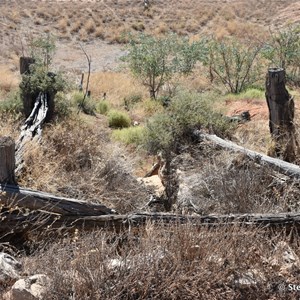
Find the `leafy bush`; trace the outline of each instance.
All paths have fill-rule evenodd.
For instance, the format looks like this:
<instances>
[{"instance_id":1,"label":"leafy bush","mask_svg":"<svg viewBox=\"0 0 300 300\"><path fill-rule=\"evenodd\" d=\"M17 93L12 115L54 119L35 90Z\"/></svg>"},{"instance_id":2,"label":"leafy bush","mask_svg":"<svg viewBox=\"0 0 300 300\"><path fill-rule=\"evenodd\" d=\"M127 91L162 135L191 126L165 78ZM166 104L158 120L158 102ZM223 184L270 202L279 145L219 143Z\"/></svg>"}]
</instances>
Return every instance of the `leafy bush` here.
<instances>
[{"instance_id":1,"label":"leafy bush","mask_svg":"<svg viewBox=\"0 0 300 300\"><path fill-rule=\"evenodd\" d=\"M212 96L208 94L202 94L183 92L181 92L173 98L169 107L162 113L156 115L149 120L146 127L145 147L151 152L156 153L159 151L171 152L169 151L177 151L179 146L185 142L191 142L194 129L207 128L218 135L225 136L230 135L231 131L235 125L230 123L228 119L223 117L222 114L213 110Z\"/></svg>"},{"instance_id":2,"label":"leafy bush","mask_svg":"<svg viewBox=\"0 0 300 300\"><path fill-rule=\"evenodd\" d=\"M64 93L60 92L55 95L55 114L60 118L65 118L69 116L72 112L71 105L72 107L70 99L68 99Z\"/></svg>"},{"instance_id":3,"label":"leafy bush","mask_svg":"<svg viewBox=\"0 0 300 300\"><path fill-rule=\"evenodd\" d=\"M84 93L80 92L77 91L72 94L72 99L73 105L77 108L79 108L80 107L83 112L89 115L93 115L95 114L96 106L92 98L86 97L85 101L83 103L82 101L84 97Z\"/></svg>"},{"instance_id":4,"label":"leafy bush","mask_svg":"<svg viewBox=\"0 0 300 300\"><path fill-rule=\"evenodd\" d=\"M109 105L108 101L101 100L97 105L96 107L96 111L101 114L106 115L109 110Z\"/></svg>"},{"instance_id":5,"label":"leafy bush","mask_svg":"<svg viewBox=\"0 0 300 300\"><path fill-rule=\"evenodd\" d=\"M282 68L286 70L287 78L289 81L300 85L300 26L298 25L294 26L290 25L283 29L279 30L279 29L274 32L271 32L271 36L269 41L265 45L262 52L264 57L269 60L273 67L277 67Z\"/></svg>"},{"instance_id":6,"label":"leafy bush","mask_svg":"<svg viewBox=\"0 0 300 300\"><path fill-rule=\"evenodd\" d=\"M144 127L138 126L134 127L125 128L121 129L117 129L113 131L113 137L114 139L122 142L128 145L131 144L141 145L143 141L144 137L145 130Z\"/></svg>"},{"instance_id":7,"label":"leafy bush","mask_svg":"<svg viewBox=\"0 0 300 300\"><path fill-rule=\"evenodd\" d=\"M151 116L156 113L159 113L163 111L163 107L160 101L152 101L151 99L147 99L140 103L140 104L147 116Z\"/></svg>"},{"instance_id":8,"label":"leafy bush","mask_svg":"<svg viewBox=\"0 0 300 300\"><path fill-rule=\"evenodd\" d=\"M33 40L30 45L31 49L31 56L34 60L34 63L30 65L30 72L22 75L22 81L20 86L22 93L35 95L40 92L44 92L55 93L59 91L63 91L66 87L67 83L60 72L56 73L49 71L51 65L52 59L55 49L55 41L53 37L49 36L45 37L41 36Z\"/></svg>"},{"instance_id":9,"label":"leafy bush","mask_svg":"<svg viewBox=\"0 0 300 300\"><path fill-rule=\"evenodd\" d=\"M130 109L131 108L137 103L141 101L142 101L142 95L140 94L131 94L133 95L126 96L124 99L124 104L126 108L126 109Z\"/></svg>"},{"instance_id":10,"label":"leafy bush","mask_svg":"<svg viewBox=\"0 0 300 300\"><path fill-rule=\"evenodd\" d=\"M248 45L244 44L233 38L228 38L221 41L213 38L205 41L208 48L207 54L203 61L205 65L209 67L209 73L211 81L215 81L224 85L228 92L235 93L239 93L249 87L258 80L260 73L259 63L257 63L262 46L258 45L254 45L250 42Z\"/></svg>"},{"instance_id":11,"label":"leafy bush","mask_svg":"<svg viewBox=\"0 0 300 300\"><path fill-rule=\"evenodd\" d=\"M23 93L31 94L35 94L40 92L40 91L52 93L55 93L59 91L63 91L66 88L67 84L61 73L55 74L47 71L47 69L43 66L34 64L30 66L30 74L23 74L21 84L20 82L20 87Z\"/></svg>"},{"instance_id":12,"label":"leafy bush","mask_svg":"<svg viewBox=\"0 0 300 300\"><path fill-rule=\"evenodd\" d=\"M20 97L20 93L17 91L13 91L9 93L4 100L0 101L0 112L3 113L16 115L21 114L23 109L23 105L22 101Z\"/></svg>"},{"instance_id":13,"label":"leafy bush","mask_svg":"<svg viewBox=\"0 0 300 300\"><path fill-rule=\"evenodd\" d=\"M142 34L135 38L130 40L128 47L128 54L122 59L127 62L131 71L142 83L145 86L149 89L150 97L155 100L162 86L173 78L175 74L181 74L186 75L191 73L195 64L199 58L199 43L189 43L188 38L180 38L175 35L171 35L162 38L158 38Z\"/></svg>"},{"instance_id":14,"label":"leafy bush","mask_svg":"<svg viewBox=\"0 0 300 300\"><path fill-rule=\"evenodd\" d=\"M119 111L115 110L111 110L108 114L108 116L109 126L113 128L121 128L128 127L131 125L131 121L130 117L126 113Z\"/></svg>"}]
</instances>

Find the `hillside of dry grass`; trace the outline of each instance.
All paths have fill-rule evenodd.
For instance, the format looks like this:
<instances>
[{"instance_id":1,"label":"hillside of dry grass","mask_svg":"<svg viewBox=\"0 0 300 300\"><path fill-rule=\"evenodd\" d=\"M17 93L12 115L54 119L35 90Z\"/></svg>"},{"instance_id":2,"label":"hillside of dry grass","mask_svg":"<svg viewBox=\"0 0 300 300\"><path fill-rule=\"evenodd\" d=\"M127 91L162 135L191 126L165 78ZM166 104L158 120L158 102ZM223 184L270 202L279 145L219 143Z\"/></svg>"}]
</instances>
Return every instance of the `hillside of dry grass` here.
<instances>
[{"instance_id":1,"label":"hillside of dry grass","mask_svg":"<svg viewBox=\"0 0 300 300\"><path fill-rule=\"evenodd\" d=\"M150 8L145 10L142 1L131 1L127 0L115 1L29 1L22 0L18 1L0 1L0 26L1 52L7 56L13 59L14 54L19 55L26 49L25 43L37 34L48 33L56 35L61 43L68 43L72 41L97 43L97 41L107 41L113 43L126 43L126 32L144 32L148 34L161 35L170 32L174 32L180 35L188 35L193 39L205 32L215 33L218 38L226 35L247 36L259 38L267 31L269 27L280 26L284 24L299 21L295 12L298 6L297 0L267 1L260 0L242 1L196 1L192 0L184 1L178 1L170 0L166 1L158 0L150 1Z\"/></svg>"}]
</instances>

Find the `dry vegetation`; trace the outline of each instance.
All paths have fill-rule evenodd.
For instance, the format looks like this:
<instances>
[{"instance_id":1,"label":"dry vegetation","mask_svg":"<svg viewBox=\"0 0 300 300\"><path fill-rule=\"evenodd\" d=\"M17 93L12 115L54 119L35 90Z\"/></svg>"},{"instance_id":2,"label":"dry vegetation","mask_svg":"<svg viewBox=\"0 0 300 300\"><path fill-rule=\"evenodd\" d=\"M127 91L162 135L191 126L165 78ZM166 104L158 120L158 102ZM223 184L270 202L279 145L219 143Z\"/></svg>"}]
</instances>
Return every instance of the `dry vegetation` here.
<instances>
[{"instance_id":1,"label":"dry vegetation","mask_svg":"<svg viewBox=\"0 0 300 300\"><path fill-rule=\"evenodd\" d=\"M143 228L121 232L103 230L90 233L76 232L57 237L49 234L49 240L35 236L29 241L35 248L30 250L30 256L20 253L27 274L46 273L53 281L46 299L295 299L300 294L280 290L280 286L292 283L299 284L300 260L298 233L294 231L272 231L265 228L252 228L248 226L198 227L188 224L155 225L149 223ZM71 1L48 1L42 2L21 0L12 2L0 1L0 36L3 61L9 58L9 63L0 66L0 101L7 100L18 86L20 76L15 74L18 56L22 54L21 35L28 39L40 33L54 33L58 38L58 46L69 40L91 43L101 39L112 43L124 43L128 32L141 32L162 35L172 31L196 41L202 33L214 33L218 39L230 35L260 40L268 31L268 27L279 26L289 21L296 22L299 17L292 12L298 4L296 0L268 1L261 0L241 1L153 0L148 10L143 9L143 1ZM137 176L144 176L156 159L134 145L125 146L112 139L107 116L98 112L92 116L77 112L78 107L72 103L73 94L69 93L62 98L72 108L70 113L56 118L54 122L44 126L42 141L29 143L24 159L24 168L17 181L21 186L104 204L123 214L144 209L149 199L149 190L137 180ZM299 212L300 190L299 183L242 156L226 152L206 143L186 143L181 140L173 163L188 185L194 185L190 195L202 214ZM149 99L147 91L125 71L92 72L90 86L92 94L89 105L97 107L106 100L109 109L116 109L128 114L132 122L137 121L143 126L152 115L165 111L162 104ZM215 94L214 107L229 115L237 114L248 109L253 119L249 122L238 126L231 138L245 147L265 153L270 143L267 106L261 91L259 95L233 95ZM199 66L189 78L180 78L180 87L202 93L213 88ZM19 114L0 113L0 135L8 135L17 139L22 118ZM174 209L178 213L191 211L181 206L183 198ZM296 96L296 117L299 124L298 101ZM291 254L288 261L285 253Z\"/></svg>"},{"instance_id":2,"label":"dry vegetation","mask_svg":"<svg viewBox=\"0 0 300 300\"><path fill-rule=\"evenodd\" d=\"M133 211L141 207L142 203L146 201L147 197L146 190L138 184L137 180L133 177L134 165L134 159L123 149L121 145L117 146L112 144L109 140L108 135L104 128L103 122L96 122L92 126L88 124L88 121L73 119L45 128L43 142L40 144L31 144L25 156L25 167L20 177L19 183L23 186L28 186L35 189L47 191L56 194L62 194L70 197L89 200L95 202L101 202L115 209L121 213Z\"/></svg>"},{"instance_id":3,"label":"dry vegetation","mask_svg":"<svg viewBox=\"0 0 300 300\"><path fill-rule=\"evenodd\" d=\"M44 1L37 5L35 1L28 1L20 0L11 2L1 1L0 5L1 17L1 29L0 37L2 41L2 48L9 49L13 46L18 54L22 52L20 37L24 35L28 37L45 32L55 34L62 40L78 39L85 42L97 39L102 39L112 42L123 43L127 39L122 35L129 32L142 32L161 35L171 31L182 35L197 36L204 32L213 32L219 37L227 35L234 35L242 37L249 36L258 38L267 31L268 26L280 25L287 22L296 22L297 18L294 14L294 8L295 0L270 2L261 0L243 1L177 1L171 0L167 1L157 0L151 1L150 9L144 10L143 1L132 1L128 0L114 1L72 1L72 5L67 1Z\"/></svg>"},{"instance_id":4,"label":"dry vegetation","mask_svg":"<svg viewBox=\"0 0 300 300\"><path fill-rule=\"evenodd\" d=\"M76 234L72 237L64 239L61 243L52 245L45 251L41 251L35 255L24 259L26 270L35 273L46 273L52 278L51 291L44 299L69 299L73 297L77 299L258 299L296 299L297 292L282 291L281 287L297 281L298 277L298 261L292 261L293 256L299 255L299 246L297 241L292 241L291 237L282 232L273 237L267 232L258 228L228 227L214 229L204 228L198 229L189 224L185 225L155 226L149 223L141 232L119 234L115 233L114 238L106 231L97 232L87 235ZM290 261L287 257L285 253L289 253Z\"/></svg>"}]
</instances>

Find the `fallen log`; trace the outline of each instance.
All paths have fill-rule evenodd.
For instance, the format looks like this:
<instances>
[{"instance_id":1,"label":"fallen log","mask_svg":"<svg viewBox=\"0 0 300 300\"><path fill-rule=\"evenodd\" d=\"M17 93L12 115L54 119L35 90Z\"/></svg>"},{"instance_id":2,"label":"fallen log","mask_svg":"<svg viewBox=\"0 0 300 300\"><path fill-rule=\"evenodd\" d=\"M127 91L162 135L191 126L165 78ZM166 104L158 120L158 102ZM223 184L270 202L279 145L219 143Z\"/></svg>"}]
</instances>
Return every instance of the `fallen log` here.
<instances>
[{"instance_id":1,"label":"fallen log","mask_svg":"<svg viewBox=\"0 0 300 300\"><path fill-rule=\"evenodd\" d=\"M124 229L139 227L144 225L148 222L161 225L172 224L190 224L194 226L206 226L210 227L239 225L244 226L255 226L263 228L280 228L289 229L294 228L300 230L300 213L262 214L242 214L222 215L192 216L162 213L137 213L125 215L80 216L64 216L39 212L33 212L26 214L7 212L1 214L0 232L9 232L16 234L32 231L46 232L55 229L64 230L77 229L85 231L90 231L102 228L109 230L114 230L118 231Z\"/></svg>"},{"instance_id":2,"label":"fallen log","mask_svg":"<svg viewBox=\"0 0 300 300\"><path fill-rule=\"evenodd\" d=\"M85 201L63 197L59 197L48 193L30 190L14 185L0 184L0 204L9 207L13 207L15 206L35 211L35 210L39 210L62 215L69 216L91 216L107 214L115 214L115 211L101 204L89 203Z\"/></svg>"},{"instance_id":3,"label":"fallen log","mask_svg":"<svg viewBox=\"0 0 300 300\"><path fill-rule=\"evenodd\" d=\"M294 164L286 162L280 159L273 158L264 154L245 148L234 143L230 141L225 140L214 135L205 134L195 130L194 134L200 138L205 139L214 143L221 147L235 152L239 152L243 153L252 159L258 162L264 163L274 169L274 170L293 178L300 179L300 167Z\"/></svg>"}]
</instances>

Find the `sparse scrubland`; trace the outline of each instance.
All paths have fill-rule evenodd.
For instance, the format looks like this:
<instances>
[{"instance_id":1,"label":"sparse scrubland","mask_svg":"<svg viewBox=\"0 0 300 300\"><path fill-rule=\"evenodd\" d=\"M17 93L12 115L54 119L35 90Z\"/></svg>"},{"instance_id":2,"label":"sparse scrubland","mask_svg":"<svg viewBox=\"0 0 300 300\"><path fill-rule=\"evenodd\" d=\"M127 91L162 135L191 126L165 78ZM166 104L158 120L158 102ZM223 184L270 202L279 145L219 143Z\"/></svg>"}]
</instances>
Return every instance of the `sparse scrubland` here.
<instances>
[{"instance_id":1,"label":"sparse scrubland","mask_svg":"<svg viewBox=\"0 0 300 300\"><path fill-rule=\"evenodd\" d=\"M268 124L268 110L264 95L265 74L269 65L286 68L288 90L295 98L295 123L299 124L300 32L294 11L299 5L298 1L150 1L150 7L144 8L143 1L21 1L0 1L0 21L3 55L0 60L0 135L12 137L17 140L24 117L21 93L44 90L56 91L54 118L43 126L42 139L28 142L24 154L24 165L17 178L19 186L106 205L120 214L128 214L140 211L167 211L180 214L211 214L300 212L300 181L290 178L242 155L223 150L195 136L195 129L229 139L247 148L266 153L272 145ZM19 245L17 237L12 247L24 265L24 274L46 273L52 280L44 299L296 299L300 291L288 290L289 284L299 284L300 260L298 231L292 228L284 229L257 228L247 224L242 225L198 226L178 223L160 224L148 222L145 226L123 230L99 229L86 233L83 229L66 232L62 230L28 234L24 245ZM54 45L58 48L71 42L85 46L106 43L120 44L125 54L114 70L105 70L104 66L90 75L89 88L92 97L84 97L85 90L78 92L78 79L82 69L71 72L58 71L50 60L55 56ZM140 180L157 161L158 157L166 164L167 174L159 174L166 191L157 197L163 205L149 207L149 200L155 193L155 188L144 185ZM47 60L36 60L29 76L20 76L17 69L18 57L26 54ZM252 119L248 122L232 122L231 117L240 114L248 110ZM55 85L49 79L48 70L58 73ZM9 287L0 287L0 298ZM6 246L5 236L0 239L0 245Z\"/></svg>"}]
</instances>

